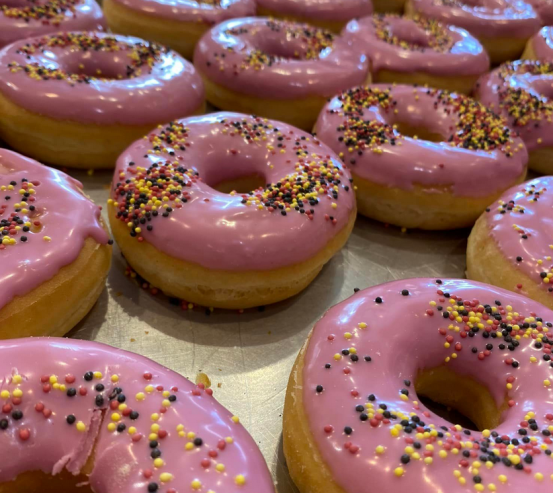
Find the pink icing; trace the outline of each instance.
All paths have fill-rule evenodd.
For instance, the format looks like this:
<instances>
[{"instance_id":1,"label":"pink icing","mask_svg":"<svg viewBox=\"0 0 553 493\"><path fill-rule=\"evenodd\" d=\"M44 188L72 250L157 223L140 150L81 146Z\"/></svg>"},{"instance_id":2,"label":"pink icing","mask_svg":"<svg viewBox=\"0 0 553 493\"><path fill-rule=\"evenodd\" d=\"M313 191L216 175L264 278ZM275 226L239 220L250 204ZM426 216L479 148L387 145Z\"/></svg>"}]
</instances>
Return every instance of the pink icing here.
<instances>
[{"instance_id":1,"label":"pink icing","mask_svg":"<svg viewBox=\"0 0 553 493\"><path fill-rule=\"evenodd\" d=\"M255 15L256 9L255 0L202 0L198 1L190 0L114 0L114 1L134 10L140 11L144 14L184 22L193 22L204 23L210 25L214 25L231 18L244 17Z\"/></svg>"},{"instance_id":2,"label":"pink icing","mask_svg":"<svg viewBox=\"0 0 553 493\"><path fill-rule=\"evenodd\" d=\"M373 9L371 0L258 0L259 6L275 13L300 17L318 20L339 21L346 21L355 18L367 16L372 14Z\"/></svg>"},{"instance_id":3,"label":"pink icing","mask_svg":"<svg viewBox=\"0 0 553 493\"><path fill-rule=\"evenodd\" d=\"M106 244L109 238L99 222L100 208L82 194L82 184L59 171L46 167L35 161L4 149L0 149L0 233L5 230L12 233L0 236L0 310L15 297L24 295L56 275L61 267L71 264L79 255L87 238L91 237L99 243ZM36 229L33 225L28 233L23 230L16 231L12 223L14 216L19 217L23 223L16 226L23 228L26 221L33 223L39 220L40 226ZM21 199L20 190L30 194L27 208ZM14 239L16 244L8 245L2 244L2 239L6 237ZM36 193L26 192L24 178L29 181L28 187ZM52 241L46 241L43 237L49 237Z\"/></svg>"},{"instance_id":4,"label":"pink icing","mask_svg":"<svg viewBox=\"0 0 553 493\"><path fill-rule=\"evenodd\" d=\"M482 103L508 119L509 123L520 135L529 151L539 148L553 145L553 124L551 120L553 113L553 104L550 99L553 95L553 65L529 60L523 60L503 65L480 79L475 90L475 94Z\"/></svg>"},{"instance_id":5,"label":"pink icing","mask_svg":"<svg viewBox=\"0 0 553 493\"><path fill-rule=\"evenodd\" d=\"M541 18L544 25L549 25L553 24L553 0L524 0L528 3L533 6L534 10L536 10Z\"/></svg>"},{"instance_id":6,"label":"pink icing","mask_svg":"<svg viewBox=\"0 0 553 493\"><path fill-rule=\"evenodd\" d=\"M0 48L19 39L39 36L59 31L100 30L105 30L107 26L100 5L94 0L70 0L37 2L26 0L0 0ZM25 9L39 9L41 5L52 5L58 11L61 4L64 10L62 14L56 13L49 18L43 14L39 14L38 18L30 18L25 13ZM3 5L9 8L19 9L18 17L8 16L1 9ZM34 12L29 12L33 17L38 15Z\"/></svg>"},{"instance_id":7,"label":"pink icing","mask_svg":"<svg viewBox=\"0 0 553 493\"><path fill-rule=\"evenodd\" d=\"M159 129L146 139L135 142L119 157L114 177L112 198L118 201L118 210L131 213L124 197L137 197L141 177L147 170L150 181L156 163L160 166L169 164L163 171L164 177L171 177L169 189L183 189L178 203L174 191L168 204L173 210L164 218L160 209L158 217L151 217L146 223L152 231L137 220L135 224L143 230L137 235L158 249L176 258L199 264L207 268L229 270L263 270L292 265L313 257L346 225L355 206L355 198L350 186L350 175L330 149L306 133L286 124L233 113L218 113L184 120L167 129L165 140ZM245 176L258 175L268 184L282 183L280 189L286 194L285 183L295 183L298 169L308 165L310 179L304 176L301 183L310 184L326 164L339 181L328 188L324 179L312 198L316 203L312 204L306 199L287 212L276 205L269 207L266 189L232 195L216 191L211 185ZM146 201L156 193L148 191ZM127 179L133 180L130 185L124 186ZM161 154L154 154L154 146ZM181 187L176 179L186 184ZM182 168L180 174L174 166Z\"/></svg>"},{"instance_id":8,"label":"pink icing","mask_svg":"<svg viewBox=\"0 0 553 493\"><path fill-rule=\"evenodd\" d=\"M520 38L526 38L531 36L539 30L541 23L540 17L528 3L520 0L467 0L463 1L453 0L413 0L414 9L424 16L436 19L447 24L451 24L465 29L475 36L490 38L497 37Z\"/></svg>"},{"instance_id":9,"label":"pink icing","mask_svg":"<svg viewBox=\"0 0 553 493\"><path fill-rule=\"evenodd\" d=\"M446 92L400 85L392 87L376 84L365 88L352 89L334 98L323 108L315 127L316 135L342 157L356 175L380 184L411 190L415 184L421 185L429 192L434 187L450 186L456 195L473 197L484 196L503 190L515 181L524 171L528 157L520 139L511 137L510 132L500 120L471 99L464 96L454 95L450 99ZM443 142L431 142L400 135L392 126L400 122L406 123L415 128L422 127L443 136ZM464 147L465 141L487 134L500 136L491 150ZM474 132L461 132L457 126L464 121L454 109L459 103L477 115L476 120L467 120L468 127ZM344 105L358 109L344 116ZM351 134L358 141L350 142L347 137ZM491 131L489 125L495 127L496 131ZM507 150L515 150L514 155Z\"/></svg>"},{"instance_id":10,"label":"pink icing","mask_svg":"<svg viewBox=\"0 0 553 493\"><path fill-rule=\"evenodd\" d=\"M352 45L362 45L371 63L371 73L377 73L381 70L390 70L398 72L417 72L421 71L438 76L459 75L481 75L489 70L489 58L481 44L466 31L457 27L442 25L434 22L425 29L424 22L392 15L369 17L349 22L342 34ZM400 46L382 39L382 28L386 29L390 37L397 37L400 42L404 42L406 46Z\"/></svg>"},{"instance_id":11,"label":"pink icing","mask_svg":"<svg viewBox=\"0 0 553 493\"><path fill-rule=\"evenodd\" d=\"M52 474L65 469L76 474L90 453L93 442L97 437L94 468L89 483L96 493L148 493L149 484L157 483L159 493L193 491L192 482L197 479L201 484L199 491L258 493L274 492L271 478L259 449L242 425L233 421L232 415L213 398L210 390L195 386L185 378L144 357L97 343L56 338L27 338L0 342L0 391L10 391L11 399L2 399L2 405L10 404L13 410L0 416L8 421L7 430L0 430L0 483L12 480L20 473L37 470ZM159 425L157 444L152 446L149 436L153 424ZM161 452L162 466L156 469L152 455ZM13 401L16 388L22 392L21 403L16 406ZM110 422L125 429L111 431L107 428ZM23 417L16 421L12 416L15 411L22 411ZM236 476L243 476L245 483L237 486ZM216 464L224 464L224 472L215 471ZM79 421L87 428L83 432L76 427ZM55 389L54 383L65 386L65 390ZM116 409L123 400L127 409ZM186 433L195 433L197 444ZM190 450L185 449L186 443L194 443ZM74 424L67 421L68 416L74 416ZM161 477L163 473L172 475L172 479ZM87 372L100 372L94 377ZM115 413L120 419L112 420Z\"/></svg>"},{"instance_id":12,"label":"pink icing","mask_svg":"<svg viewBox=\"0 0 553 493\"><path fill-rule=\"evenodd\" d=\"M547 26L541 29L531 40L532 45L537 59L542 60L549 61L553 62L553 27Z\"/></svg>"},{"instance_id":13,"label":"pink icing","mask_svg":"<svg viewBox=\"0 0 553 493\"><path fill-rule=\"evenodd\" d=\"M446 492L451 493L475 491L475 484L481 484L489 492L488 485L495 484L498 491L517 493L524 491L551 492L553 461L544 452L553 448L550 437L540 433L553 425L551 389L543 382L551 378L553 370L547 360L553 335L552 326L553 312L528 298L492 286L465 280L446 280L439 284L429 279L408 279L368 288L330 309L315 326L306 351L303 373L303 391L304 407L315 443L334 479L348 493L365 493L369 483L371 491L410 491L420 493ZM419 371L445 366L456 373L473 379L487 387L499 407L508 398L509 406L495 432L506 440L518 439L518 448L505 455L518 455L517 449L522 450L520 461L524 470L508 467L500 459L487 468L488 457L494 457L493 449L506 450L495 444L495 435L490 436L488 445L483 433L476 431L465 433L418 402L414 386ZM497 338L484 338L485 329L481 329L472 337L466 337L471 330L465 321L457 322L452 314L444 321L443 312L460 298L463 302L463 311L474 311L489 329L500 334ZM537 326L519 330L534 334L512 344L507 328L525 317ZM370 404L383 412L371 418L364 407ZM484 306L506 323L504 329L488 315ZM532 430L526 415L534 411L537 431ZM536 438L535 447L523 442L523 436ZM421 456L418 460L404 449L409 446ZM391 435L391 427L399 425L397 438ZM426 431L444 436L419 436ZM466 484L460 484L454 473L465 479ZM546 342L535 346L537 335ZM380 455L376 450L377 446L385 447ZM387 405L386 416L380 405ZM505 485L498 478L506 475ZM408 464L401 460L405 453ZM472 465L481 461L481 468ZM505 389L510 381L512 390ZM542 480L534 476L542 473Z\"/></svg>"},{"instance_id":14,"label":"pink icing","mask_svg":"<svg viewBox=\"0 0 553 493\"><path fill-rule=\"evenodd\" d=\"M364 82L367 76L368 64L365 56L357 49L349 47L345 41L324 30L303 25L265 18L247 18L227 21L213 28L202 37L196 48L194 62L199 71L211 80L232 90L248 95L273 99L286 99L303 98L313 95L330 96L341 90Z\"/></svg>"},{"instance_id":15,"label":"pink icing","mask_svg":"<svg viewBox=\"0 0 553 493\"><path fill-rule=\"evenodd\" d=\"M105 125L129 124L138 125L155 124L194 113L201 107L204 97L203 84L193 65L176 53L160 46L137 38L99 33L72 33L16 42L0 51L0 92L16 104L32 112L53 118ZM54 77L47 80L34 79L23 70L15 70L11 64L17 64L21 67L40 66L53 70L61 70L65 75L78 77L95 76L98 69L110 79L88 78L88 83L82 81L72 83L64 78L60 81ZM117 49L82 49L69 41L59 46L48 46L49 40L66 39L65 35L77 40L88 38L85 45L115 44ZM128 66L132 63L131 55L134 48L148 52L152 49L157 54L137 67L131 79L127 75ZM23 48L29 43L36 47L29 56ZM147 66L151 60L152 67Z\"/></svg>"},{"instance_id":16,"label":"pink icing","mask_svg":"<svg viewBox=\"0 0 553 493\"><path fill-rule=\"evenodd\" d=\"M553 209L553 177L548 176L535 179L524 184L513 187L503 194L500 199L489 208L486 215L490 233L499 248L507 259L523 273L549 292L553 292L546 276L553 271L553 263L551 259L553 252L553 221L551 213Z\"/></svg>"}]
</instances>

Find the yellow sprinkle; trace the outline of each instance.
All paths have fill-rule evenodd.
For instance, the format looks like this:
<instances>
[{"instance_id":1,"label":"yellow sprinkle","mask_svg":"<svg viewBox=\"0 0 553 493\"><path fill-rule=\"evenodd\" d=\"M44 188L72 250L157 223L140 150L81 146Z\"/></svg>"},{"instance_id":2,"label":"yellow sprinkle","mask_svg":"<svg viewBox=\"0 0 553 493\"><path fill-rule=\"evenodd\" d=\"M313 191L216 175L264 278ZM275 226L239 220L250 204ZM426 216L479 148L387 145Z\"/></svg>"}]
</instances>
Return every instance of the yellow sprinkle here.
<instances>
[{"instance_id":1,"label":"yellow sprinkle","mask_svg":"<svg viewBox=\"0 0 553 493\"><path fill-rule=\"evenodd\" d=\"M246 482L246 480L244 476L242 475L237 475L235 478L235 483L240 486L245 484Z\"/></svg>"},{"instance_id":2,"label":"yellow sprinkle","mask_svg":"<svg viewBox=\"0 0 553 493\"><path fill-rule=\"evenodd\" d=\"M115 422L120 421L121 419L121 415L117 413L113 413L111 416L111 420Z\"/></svg>"},{"instance_id":3,"label":"yellow sprinkle","mask_svg":"<svg viewBox=\"0 0 553 493\"><path fill-rule=\"evenodd\" d=\"M76 427L78 431L82 432L86 431L86 426L82 421L78 421L80 422L77 422Z\"/></svg>"},{"instance_id":4,"label":"yellow sprinkle","mask_svg":"<svg viewBox=\"0 0 553 493\"><path fill-rule=\"evenodd\" d=\"M173 479L173 475L169 473L162 473L160 476L160 478L161 482L165 483L170 481Z\"/></svg>"},{"instance_id":5,"label":"yellow sprinkle","mask_svg":"<svg viewBox=\"0 0 553 493\"><path fill-rule=\"evenodd\" d=\"M9 399L10 397L10 392L6 390L4 390L0 392L0 397L3 399Z\"/></svg>"},{"instance_id":6,"label":"yellow sprinkle","mask_svg":"<svg viewBox=\"0 0 553 493\"><path fill-rule=\"evenodd\" d=\"M222 464L217 464L215 468L218 472L224 472L225 468L226 467Z\"/></svg>"},{"instance_id":7,"label":"yellow sprinkle","mask_svg":"<svg viewBox=\"0 0 553 493\"><path fill-rule=\"evenodd\" d=\"M404 469L401 467L397 467L394 471L395 476L400 477L404 475Z\"/></svg>"},{"instance_id":8,"label":"yellow sprinkle","mask_svg":"<svg viewBox=\"0 0 553 493\"><path fill-rule=\"evenodd\" d=\"M386 448L380 445L376 447L375 452L379 455L385 454L384 453Z\"/></svg>"},{"instance_id":9,"label":"yellow sprinkle","mask_svg":"<svg viewBox=\"0 0 553 493\"><path fill-rule=\"evenodd\" d=\"M197 490L201 488L202 484L199 480L196 479L192 481L191 486L193 489Z\"/></svg>"},{"instance_id":10,"label":"yellow sprinkle","mask_svg":"<svg viewBox=\"0 0 553 493\"><path fill-rule=\"evenodd\" d=\"M158 421L160 417L161 416L157 413L153 413L151 416L151 419L154 421Z\"/></svg>"},{"instance_id":11,"label":"yellow sprinkle","mask_svg":"<svg viewBox=\"0 0 553 493\"><path fill-rule=\"evenodd\" d=\"M163 467L164 463L163 459L159 458L156 458L154 461L154 466L157 468Z\"/></svg>"},{"instance_id":12,"label":"yellow sprinkle","mask_svg":"<svg viewBox=\"0 0 553 493\"><path fill-rule=\"evenodd\" d=\"M109 423L107 427L108 431L112 432L116 430L116 425L113 423Z\"/></svg>"},{"instance_id":13,"label":"yellow sprinkle","mask_svg":"<svg viewBox=\"0 0 553 493\"><path fill-rule=\"evenodd\" d=\"M111 379L112 383L113 381L114 383L119 381L119 376L117 375L112 375Z\"/></svg>"},{"instance_id":14,"label":"yellow sprinkle","mask_svg":"<svg viewBox=\"0 0 553 493\"><path fill-rule=\"evenodd\" d=\"M12 378L13 383L17 384L21 383L22 379L21 375L17 375L19 374L15 375Z\"/></svg>"},{"instance_id":15,"label":"yellow sprinkle","mask_svg":"<svg viewBox=\"0 0 553 493\"><path fill-rule=\"evenodd\" d=\"M234 423L239 423L240 419L239 421L239 417L235 416L234 416L231 418Z\"/></svg>"},{"instance_id":16,"label":"yellow sprinkle","mask_svg":"<svg viewBox=\"0 0 553 493\"><path fill-rule=\"evenodd\" d=\"M136 394L136 399L139 401L141 401L145 399L145 394L141 392L140 392Z\"/></svg>"},{"instance_id":17,"label":"yellow sprinkle","mask_svg":"<svg viewBox=\"0 0 553 493\"><path fill-rule=\"evenodd\" d=\"M13 396L17 398L19 398L23 396L23 391L22 393L21 389L15 389L13 392Z\"/></svg>"}]
</instances>

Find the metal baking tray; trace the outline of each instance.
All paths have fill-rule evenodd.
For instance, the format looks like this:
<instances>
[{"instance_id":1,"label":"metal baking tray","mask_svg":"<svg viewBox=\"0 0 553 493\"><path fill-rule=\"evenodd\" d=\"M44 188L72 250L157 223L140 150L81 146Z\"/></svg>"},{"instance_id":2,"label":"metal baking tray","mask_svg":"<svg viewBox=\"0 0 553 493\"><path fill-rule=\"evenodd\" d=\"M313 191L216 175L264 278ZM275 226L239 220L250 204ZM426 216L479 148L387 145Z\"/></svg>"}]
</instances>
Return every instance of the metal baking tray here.
<instances>
[{"instance_id":1,"label":"metal baking tray","mask_svg":"<svg viewBox=\"0 0 553 493\"><path fill-rule=\"evenodd\" d=\"M144 355L193 380L202 371L210 378L216 399L239 417L259 445L269 465L279 493L297 493L288 473L282 451L282 413L288 377L297 354L313 325L328 308L352 295L356 287L363 288L397 279L413 277L464 277L467 230L440 232L401 231L394 227L388 227L360 216L345 248L330 261L311 285L302 293L290 300L266 307L264 311L250 310L243 313L216 310L208 316L204 310L183 310L161 295L153 296L125 274L126 264L115 244L113 262L106 287L92 311L68 336L75 338L98 341ZM99 204L105 205L108 198L112 173L69 172L83 183L86 193Z\"/></svg>"}]
</instances>

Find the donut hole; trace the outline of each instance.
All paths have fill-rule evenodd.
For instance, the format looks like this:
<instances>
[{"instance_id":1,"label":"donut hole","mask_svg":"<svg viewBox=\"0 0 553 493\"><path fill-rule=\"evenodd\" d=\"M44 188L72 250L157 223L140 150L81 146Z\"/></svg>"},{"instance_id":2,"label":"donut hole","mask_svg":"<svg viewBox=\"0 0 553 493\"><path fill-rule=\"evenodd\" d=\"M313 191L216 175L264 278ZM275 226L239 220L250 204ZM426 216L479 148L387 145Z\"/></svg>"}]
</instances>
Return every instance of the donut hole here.
<instances>
[{"instance_id":1,"label":"donut hole","mask_svg":"<svg viewBox=\"0 0 553 493\"><path fill-rule=\"evenodd\" d=\"M458 424L468 429L479 431L495 429L502 421L501 417L504 409L498 408L494 399L487 387L465 375L460 375L445 367L436 368L419 372L415 381L415 388L418 398L433 412L453 424ZM455 422L458 418L459 422Z\"/></svg>"},{"instance_id":2,"label":"donut hole","mask_svg":"<svg viewBox=\"0 0 553 493\"><path fill-rule=\"evenodd\" d=\"M394 123L398 132L404 136L432 142L441 142L445 141L444 136L424 126L419 125L415 126L407 122L400 121Z\"/></svg>"},{"instance_id":3,"label":"donut hole","mask_svg":"<svg viewBox=\"0 0 553 493\"><path fill-rule=\"evenodd\" d=\"M266 182L262 176L255 174L232 179L226 179L214 184L210 184L211 187L219 192L228 194L234 192L241 194L250 192L259 188L263 188L266 186Z\"/></svg>"},{"instance_id":4,"label":"donut hole","mask_svg":"<svg viewBox=\"0 0 553 493\"><path fill-rule=\"evenodd\" d=\"M121 80L127 78L127 67L129 60L125 53L114 56L113 52L94 51L96 52L87 51L83 52L71 53L64 58L60 58L60 64L67 73L110 80Z\"/></svg>"},{"instance_id":5,"label":"donut hole","mask_svg":"<svg viewBox=\"0 0 553 493\"><path fill-rule=\"evenodd\" d=\"M389 33L393 36L415 48L430 48L430 37L428 33L416 23L410 19L404 18L396 18L388 27Z\"/></svg>"}]
</instances>

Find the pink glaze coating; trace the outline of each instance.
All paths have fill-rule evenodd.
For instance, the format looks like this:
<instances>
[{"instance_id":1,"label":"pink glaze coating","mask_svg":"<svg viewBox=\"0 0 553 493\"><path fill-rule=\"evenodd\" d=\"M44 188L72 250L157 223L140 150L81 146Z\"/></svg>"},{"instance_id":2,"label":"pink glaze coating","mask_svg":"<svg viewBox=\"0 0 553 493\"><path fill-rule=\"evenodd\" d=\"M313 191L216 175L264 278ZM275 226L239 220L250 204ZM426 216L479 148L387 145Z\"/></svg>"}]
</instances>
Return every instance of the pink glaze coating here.
<instances>
[{"instance_id":1,"label":"pink glaze coating","mask_svg":"<svg viewBox=\"0 0 553 493\"><path fill-rule=\"evenodd\" d=\"M513 38L529 38L539 30L541 25L541 19L531 5L521 0L412 0L415 11L426 17L433 18L447 24L451 24L465 29L475 36L481 38L494 38L498 37Z\"/></svg>"},{"instance_id":2,"label":"pink glaze coating","mask_svg":"<svg viewBox=\"0 0 553 493\"><path fill-rule=\"evenodd\" d=\"M60 31L76 31L95 30L102 31L106 29L107 25L100 6L95 0L47 0L35 2L28 0L0 0L0 48L20 39L39 36Z\"/></svg>"},{"instance_id":3,"label":"pink glaze coating","mask_svg":"<svg viewBox=\"0 0 553 493\"><path fill-rule=\"evenodd\" d=\"M530 41L532 45L535 55L538 60L543 60L553 62L553 26L546 26L541 29Z\"/></svg>"},{"instance_id":4,"label":"pink glaze coating","mask_svg":"<svg viewBox=\"0 0 553 493\"><path fill-rule=\"evenodd\" d=\"M372 14L373 8L371 0L257 0L259 6L273 13L292 16L305 19L311 19L319 21L347 21L356 18L367 16Z\"/></svg>"},{"instance_id":5,"label":"pink glaze coating","mask_svg":"<svg viewBox=\"0 0 553 493\"><path fill-rule=\"evenodd\" d=\"M349 90L334 98L324 107L315 126L316 136L336 152L350 168L354 175L386 186L411 190L416 183L431 193L440 187L449 187L453 193L460 196L479 197L504 190L524 172L528 156L521 139L512 136L502 119L498 118L477 102L465 96L425 88L400 85L390 87L382 83ZM420 127L443 137L442 142L433 142L402 135L393 125L405 123L416 129Z\"/></svg>"},{"instance_id":6,"label":"pink glaze coating","mask_svg":"<svg viewBox=\"0 0 553 493\"><path fill-rule=\"evenodd\" d=\"M146 226L136 218L129 229L130 235L150 243L159 250L173 257L209 268L233 271L242 270L268 270L292 265L309 259L321 251L333 237L347 225L355 208L355 198L350 183L350 175L333 152L310 135L287 124L234 113L216 113L181 120L156 131L144 139L132 144L119 158L114 176L112 198L120 219L127 223L137 209L146 220ZM254 174L269 185L249 193L228 194L219 192L211 187L223 182ZM145 178L152 182L158 173L169 179L161 191L144 185ZM159 201L156 213L152 208ZM146 198L140 199L139 193L144 193Z\"/></svg>"},{"instance_id":7,"label":"pink glaze coating","mask_svg":"<svg viewBox=\"0 0 553 493\"><path fill-rule=\"evenodd\" d=\"M90 455L95 439L94 467L88 481L95 493L128 493L210 491L220 492L265 493L274 492L272 481L264 460L256 444L238 420L215 400L210 389L195 385L180 375L146 358L102 344L56 338L28 338L0 342L0 391L9 391L9 396L0 401L3 406L10 405L10 411L0 416L7 421L7 429L0 431L0 483L13 480L23 472L40 470L49 474L56 474L64 470L77 474ZM14 412L22 413L22 418L14 419ZM163 462L154 466L155 455ZM224 470L218 472L215 467L221 464ZM159 487L151 490L151 483Z\"/></svg>"},{"instance_id":8,"label":"pink glaze coating","mask_svg":"<svg viewBox=\"0 0 553 493\"><path fill-rule=\"evenodd\" d=\"M497 247L515 268L541 286L545 290L553 294L553 284L549 282L553 275L553 264L552 260L553 250L553 177L545 176L514 187L505 192L498 201L491 206L486 212L487 223L490 234L495 241ZM524 293L525 289L524 283L520 288Z\"/></svg>"},{"instance_id":9,"label":"pink glaze coating","mask_svg":"<svg viewBox=\"0 0 553 493\"><path fill-rule=\"evenodd\" d=\"M475 96L485 105L494 111L508 119L509 123L523 139L529 151L536 149L553 145L553 103L550 99L553 95L553 63L528 60L522 60L504 64L480 79L475 90Z\"/></svg>"},{"instance_id":10,"label":"pink glaze coating","mask_svg":"<svg viewBox=\"0 0 553 493\"><path fill-rule=\"evenodd\" d=\"M553 24L553 0L524 0L528 3L533 6L534 10L537 11L544 25L548 26Z\"/></svg>"},{"instance_id":11,"label":"pink glaze coating","mask_svg":"<svg viewBox=\"0 0 553 493\"><path fill-rule=\"evenodd\" d=\"M215 25L227 19L251 16L255 15L256 9L256 5L255 0L141 0L113 0L130 9L139 11L146 15L174 20L184 22L202 23L209 25Z\"/></svg>"},{"instance_id":12,"label":"pink glaze coating","mask_svg":"<svg viewBox=\"0 0 553 493\"><path fill-rule=\"evenodd\" d=\"M213 28L202 37L196 47L194 58L195 66L210 80L231 90L251 96L270 99L294 99L312 96L330 96L341 90L364 82L368 73L368 63L365 55L355 48L349 47L344 40L325 30L301 24L265 18L248 18L227 21Z\"/></svg>"},{"instance_id":13,"label":"pink glaze coating","mask_svg":"<svg viewBox=\"0 0 553 493\"><path fill-rule=\"evenodd\" d=\"M92 237L97 243L106 244L110 239L100 223L100 208L85 196L82 191L82 184L59 171L46 167L35 161L4 149L0 149L0 251L0 310L16 296L22 296L28 293L56 275L60 269L76 260L82 249L87 238ZM21 199L28 194L27 203ZM22 228L31 227L28 233Z\"/></svg>"},{"instance_id":14,"label":"pink glaze coating","mask_svg":"<svg viewBox=\"0 0 553 493\"><path fill-rule=\"evenodd\" d=\"M88 124L111 125L152 125L189 115L200 109L204 100L203 84L193 65L176 53L161 46L138 38L100 33L68 33L23 40L12 44L0 51L0 92L15 104L31 112L56 119L68 120Z\"/></svg>"},{"instance_id":15,"label":"pink glaze coating","mask_svg":"<svg viewBox=\"0 0 553 493\"><path fill-rule=\"evenodd\" d=\"M364 493L368 491L434 493L438 492L459 493L482 491L547 493L552 488L553 460L544 452L552 450L553 399L550 379L553 371L547 359L551 351L553 313L543 306L523 296L480 283L464 280L406 279L368 288L330 309L314 327L305 355L303 373L303 405L315 444L334 479L346 493ZM418 372L444 366L459 375L471 378L488 388L498 407L507 404L498 429L484 432L466 430L438 416L420 403L415 389ZM529 336L513 344L514 335L523 333ZM511 450L505 446L517 440ZM496 333L496 338L482 336ZM522 463L518 471L514 463ZM512 328L516 322L521 328Z\"/></svg>"},{"instance_id":16,"label":"pink glaze coating","mask_svg":"<svg viewBox=\"0 0 553 493\"><path fill-rule=\"evenodd\" d=\"M422 18L411 19L394 15L374 15L376 16L350 21L341 35L354 46L363 46L371 65L371 73L376 74L381 70L388 70L396 72L423 72L438 76L451 76L480 75L488 71L490 64L489 57L480 43L465 30L452 26L447 26L435 21Z\"/></svg>"}]
</instances>

